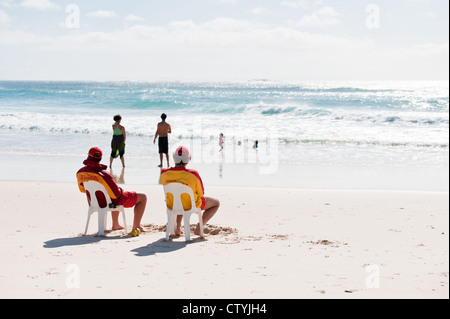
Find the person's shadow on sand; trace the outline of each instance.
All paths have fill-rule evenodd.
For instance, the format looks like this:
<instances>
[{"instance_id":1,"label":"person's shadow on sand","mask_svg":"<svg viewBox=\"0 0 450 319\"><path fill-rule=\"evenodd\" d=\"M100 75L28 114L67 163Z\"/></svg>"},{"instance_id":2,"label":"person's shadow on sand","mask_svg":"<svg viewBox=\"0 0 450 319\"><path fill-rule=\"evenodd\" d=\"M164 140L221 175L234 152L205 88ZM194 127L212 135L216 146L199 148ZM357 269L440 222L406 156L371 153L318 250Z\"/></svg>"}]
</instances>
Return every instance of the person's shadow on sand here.
<instances>
[{"instance_id":1,"label":"person's shadow on sand","mask_svg":"<svg viewBox=\"0 0 450 319\"><path fill-rule=\"evenodd\" d=\"M167 253L173 252L184 248L190 244L194 244L200 242L205 241L205 239L197 238L192 240L188 242L182 241L166 241L164 238L157 241L142 247L137 248L130 251L135 252L135 256L143 257L148 256L152 256L156 254Z\"/></svg>"}]
</instances>

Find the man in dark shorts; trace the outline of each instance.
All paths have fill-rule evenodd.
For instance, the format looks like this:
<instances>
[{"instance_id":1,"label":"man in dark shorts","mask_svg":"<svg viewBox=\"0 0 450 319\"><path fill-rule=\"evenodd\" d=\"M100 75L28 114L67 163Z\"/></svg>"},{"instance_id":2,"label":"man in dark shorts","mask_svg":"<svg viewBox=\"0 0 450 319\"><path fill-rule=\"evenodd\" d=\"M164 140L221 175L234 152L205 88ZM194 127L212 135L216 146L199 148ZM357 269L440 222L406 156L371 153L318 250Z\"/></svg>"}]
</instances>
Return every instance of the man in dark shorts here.
<instances>
[{"instance_id":1,"label":"man in dark shorts","mask_svg":"<svg viewBox=\"0 0 450 319\"><path fill-rule=\"evenodd\" d=\"M166 155L167 163L167 167L170 167L169 158L169 151L168 134L172 133L170 124L169 124L165 121L167 117L167 115L163 113L161 116L162 122L158 123L157 130L155 134L154 141L153 141L155 145L156 141L156 138L160 137L159 138L158 142L160 159L160 165L157 167L163 167L163 157L164 153Z\"/></svg>"},{"instance_id":2,"label":"man in dark shorts","mask_svg":"<svg viewBox=\"0 0 450 319\"><path fill-rule=\"evenodd\" d=\"M82 193L86 193L83 182L94 181L101 183L107 191L111 199L112 203L127 208L134 208L134 215L133 230L139 229L139 231L144 232L144 230L140 225L145 209L147 201L146 195L134 192L129 192L125 191L117 185L110 173L106 170L107 166L100 163L102 159L102 152L99 148L95 147L89 151L87 159L83 163L85 166L76 173L79 188ZM119 212L112 212L113 225L112 230L120 230L124 228L119 223ZM101 207L106 206L106 201L103 196L99 196L98 200ZM93 194L88 194L88 199L91 196L96 196Z\"/></svg>"}]
</instances>

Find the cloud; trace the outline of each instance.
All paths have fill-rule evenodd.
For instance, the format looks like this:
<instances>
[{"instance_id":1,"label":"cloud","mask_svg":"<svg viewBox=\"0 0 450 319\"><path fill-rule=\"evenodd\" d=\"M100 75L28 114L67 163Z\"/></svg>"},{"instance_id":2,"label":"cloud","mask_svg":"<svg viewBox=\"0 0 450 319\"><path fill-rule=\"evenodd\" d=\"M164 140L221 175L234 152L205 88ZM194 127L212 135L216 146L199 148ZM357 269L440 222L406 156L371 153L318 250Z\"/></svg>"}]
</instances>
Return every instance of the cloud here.
<instances>
[{"instance_id":1,"label":"cloud","mask_svg":"<svg viewBox=\"0 0 450 319\"><path fill-rule=\"evenodd\" d=\"M154 26L142 24L134 24L123 29L109 32L96 32L90 31L65 34L67 35L51 38L45 37L37 48L43 50L101 51L106 50L111 50L135 52L168 52L172 50L181 51L218 53L222 55L231 54L252 54L260 52L290 52L297 53L302 51L321 50L325 48L329 50L344 48L349 49L366 45L365 42L352 41L350 38L304 32L293 28L272 26L240 19L226 18L219 18L198 24L191 20L179 21L173 21L164 26ZM3 44L7 40L17 43L21 37L25 42L30 41L36 44L38 36L31 33L21 33L19 37L16 35L3 38ZM2 38L0 33L0 46L2 43Z\"/></svg>"},{"instance_id":2,"label":"cloud","mask_svg":"<svg viewBox=\"0 0 450 319\"><path fill-rule=\"evenodd\" d=\"M238 0L209 0L219 4L232 4L234 5L238 3L240 1Z\"/></svg>"},{"instance_id":3,"label":"cloud","mask_svg":"<svg viewBox=\"0 0 450 319\"><path fill-rule=\"evenodd\" d=\"M15 45L20 46L26 46L28 45L33 46L37 46L46 45L53 42L58 40L57 39L46 36L37 35L33 33L17 30L6 30L2 32L0 28L0 45L13 46Z\"/></svg>"},{"instance_id":4,"label":"cloud","mask_svg":"<svg viewBox=\"0 0 450 319\"><path fill-rule=\"evenodd\" d=\"M5 6L3 7L11 8L13 5L13 0L2 0L1 2L0 0L0 5Z\"/></svg>"},{"instance_id":5,"label":"cloud","mask_svg":"<svg viewBox=\"0 0 450 319\"><path fill-rule=\"evenodd\" d=\"M281 5L284 6L292 8L307 8L308 6L309 5L307 0L301 0L291 1L285 0L281 2Z\"/></svg>"},{"instance_id":6,"label":"cloud","mask_svg":"<svg viewBox=\"0 0 450 319\"><path fill-rule=\"evenodd\" d=\"M267 14L271 12L268 8L262 6L258 6L254 8L249 11L251 13L255 15L258 15Z\"/></svg>"},{"instance_id":7,"label":"cloud","mask_svg":"<svg viewBox=\"0 0 450 319\"><path fill-rule=\"evenodd\" d=\"M346 36L327 35L319 32L307 32L294 27L276 26L239 19L219 18L202 23L196 23L191 20L175 21L159 26L137 23L107 32L95 32L87 30L51 36L16 30L0 29L0 50L5 47L27 53L28 64L36 69L36 76L53 72L53 78L66 77L81 79L107 79L128 78L141 79L170 77L174 79L210 79L216 76L220 79L266 78L295 79L380 79L440 79L448 74L448 44L425 44L392 48L382 47L374 40L360 40ZM39 57L52 62L46 68L40 66ZM67 63L71 60L82 61L83 69L77 64ZM23 63L23 59L18 59L17 64Z\"/></svg>"},{"instance_id":8,"label":"cloud","mask_svg":"<svg viewBox=\"0 0 450 319\"><path fill-rule=\"evenodd\" d=\"M131 22L143 22L145 19L139 16L134 15L132 14L128 14L125 18L126 21Z\"/></svg>"},{"instance_id":9,"label":"cloud","mask_svg":"<svg viewBox=\"0 0 450 319\"><path fill-rule=\"evenodd\" d=\"M58 5L53 3L49 0L25 0L20 3L20 6L25 7L23 8L33 9L41 11L50 10L60 9L61 7Z\"/></svg>"},{"instance_id":10,"label":"cloud","mask_svg":"<svg viewBox=\"0 0 450 319\"><path fill-rule=\"evenodd\" d=\"M203 23L196 23L191 20L177 20L161 26L155 26L144 24L135 24L122 29L108 32L102 32L86 31L73 33L69 32L62 36L43 36L28 32L16 30L5 30L0 33L0 45L17 44L31 44L39 50L76 50L80 51L99 50L117 50L153 52L166 52L173 49L194 52L198 49L214 52L219 52L225 49L225 52L258 52L262 50L298 53L324 50L328 54L334 50L340 51L371 52L380 52L380 47L372 40L358 40L349 37L303 31L296 28L268 25L240 19L228 18L217 18ZM444 45L426 44L412 46L399 51L399 55L403 54L418 56L428 56L448 53L448 43ZM131 20L140 20L139 17L127 16Z\"/></svg>"},{"instance_id":11,"label":"cloud","mask_svg":"<svg viewBox=\"0 0 450 319\"><path fill-rule=\"evenodd\" d=\"M113 18L117 17L117 14L113 11L98 10L96 11L90 12L85 15L89 17L100 18Z\"/></svg>"},{"instance_id":12,"label":"cloud","mask_svg":"<svg viewBox=\"0 0 450 319\"><path fill-rule=\"evenodd\" d=\"M340 24L341 22L339 19L340 14L332 7L326 6L317 11L310 15L305 15L298 24L298 26L307 27L320 27Z\"/></svg>"},{"instance_id":13,"label":"cloud","mask_svg":"<svg viewBox=\"0 0 450 319\"><path fill-rule=\"evenodd\" d=\"M8 26L12 19L1 9L0 10L0 26Z\"/></svg>"}]
</instances>

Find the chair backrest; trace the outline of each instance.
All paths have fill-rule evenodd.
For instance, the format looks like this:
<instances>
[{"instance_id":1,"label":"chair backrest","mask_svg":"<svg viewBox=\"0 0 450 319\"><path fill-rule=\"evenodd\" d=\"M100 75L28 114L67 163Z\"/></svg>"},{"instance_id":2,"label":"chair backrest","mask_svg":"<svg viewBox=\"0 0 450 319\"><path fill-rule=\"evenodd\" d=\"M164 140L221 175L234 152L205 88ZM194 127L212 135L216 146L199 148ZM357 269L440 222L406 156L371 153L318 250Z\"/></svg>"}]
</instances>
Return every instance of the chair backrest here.
<instances>
[{"instance_id":1,"label":"chair backrest","mask_svg":"<svg viewBox=\"0 0 450 319\"><path fill-rule=\"evenodd\" d=\"M173 204L172 211L177 212L185 212L181 198L182 195L185 194L189 195L191 200L191 210L195 210L196 208L195 198L194 193L191 187L188 186L180 183L170 183L165 186L164 189L167 199L167 194L170 194L169 193L173 195Z\"/></svg>"},{"instance_id":2,"label":"chair backrest","mask_svg":"<svg viewBox=\"0 0 450 319\"><path fill-rule=\"evenodd\" d=\"M84 182L83 184L86 191L86 196L88 192L89 193L90 201L90 207L93 208L108 208L110 203L112 203L111 199L108 194L108 193L103 185L97 182L93 181L88 181L90 182ZM106 206L102 207L99 202L98 198L99 198L98 192L103 193L103 197L104 197L106 202Z\"/></svg>"}]
</instances>

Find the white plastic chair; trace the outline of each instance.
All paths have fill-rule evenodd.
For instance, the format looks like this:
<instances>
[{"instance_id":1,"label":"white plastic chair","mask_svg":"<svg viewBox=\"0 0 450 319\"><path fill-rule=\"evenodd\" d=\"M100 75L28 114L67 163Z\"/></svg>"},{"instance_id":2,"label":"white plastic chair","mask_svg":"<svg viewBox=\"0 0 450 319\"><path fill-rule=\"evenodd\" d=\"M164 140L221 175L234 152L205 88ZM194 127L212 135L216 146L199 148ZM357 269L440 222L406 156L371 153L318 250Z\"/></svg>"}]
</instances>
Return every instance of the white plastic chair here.
<instances>
[{"instance_id":1,"label":"white plastic chair","mask_svg":"<svg viewBox=\"0 0 450 319\"><path fill-rule=\"evenodd\" d=\"M90 204L88 212L88 217L86 225L85 234L86 237L90 220L92 214L98 212L98 236L104 236L105 228L107 224L107 212L111 211L118 211L122 213L125 230L126 233L127 229L126 218L124 208L123 206L118 206L115 208L110 208L109 206L112 202L110 197L108 193L103 185L97 182L93 181L83 183L85 189L90 195ZM106 200L106 207L100 207L96 194L96 192L102 192Z\"/></svg>"},{"instance_id":2,"label":"white plastic chair","mask_svg":"<svg viewBox=\"0 0 450 319\"><path fill-rule=\"evenodd\" d=\"M185 234L185 241L190 241L190 218L192 214L197 214L199 219L199 223L201 232L201 237L204 237L204 234L202 218L202 210L196 207L195 198L193 191L190 187L180 183L170 183L164 187L166 198L169 193L173 195L173 208L171 209L167 208L167 215L168 221L166 233L166 241L168 241L171 234L175 234L176 220L176 216L183 215ZM189 194L191 201L191 210L187 211L184 210L183 205L181 199L181 194Z\"/></svg>"}]
</instances>

